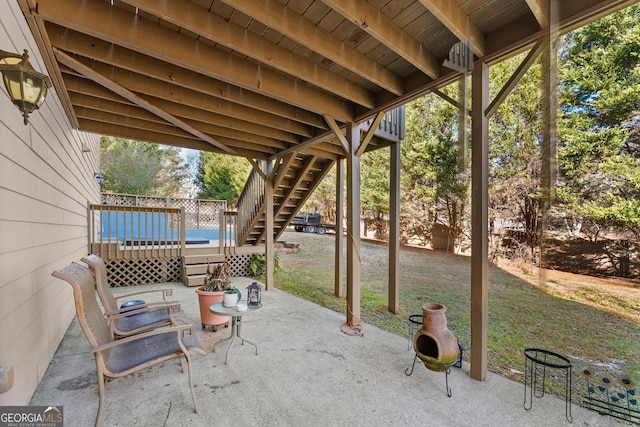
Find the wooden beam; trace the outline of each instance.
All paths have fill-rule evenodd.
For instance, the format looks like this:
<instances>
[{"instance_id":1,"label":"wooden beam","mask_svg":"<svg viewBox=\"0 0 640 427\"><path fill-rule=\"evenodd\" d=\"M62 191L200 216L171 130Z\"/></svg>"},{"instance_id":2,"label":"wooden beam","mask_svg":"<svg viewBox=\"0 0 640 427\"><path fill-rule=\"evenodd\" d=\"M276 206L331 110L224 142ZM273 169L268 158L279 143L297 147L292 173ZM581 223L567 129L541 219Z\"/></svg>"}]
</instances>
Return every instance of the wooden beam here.
<instances>
[{"instance_id":1,"label":"wooden beam","mask_svg":"<svg viewBox=\"0 0 640 427\"><path fill-rule=\"evenodd\" d=\"M56 90L59 99L72 127L78 130L79 122L74 112L73 105L68 97L61 71L55 58L51 42L43 21L36 12L37 6L36 0L19 0L18 2L21 9L30 28L42 57L45 62L48 73Z\"/></svg>"},{"instance_id":2,"label":"wooden beam","mask_svg":"<svg viewBox=\"0 0 640 427\"><path fill-rule=\"evenodd\" d=\"M159 16L184 30L190 31L216 43L226 46L230 49L248 56L316 86L320 87L341 97L370 108L374 106L374 94L298 55L271 42L267 39L213 13L212 13L192 2L159 2L155 0L121 0L130 5L150 13L155 16Z\"/></svg>"},{"instance_id":3,"label":"wooden beam","mask_svg":"<svg viewBox=\"0 0 640 427\"><path fill-rule=\"evenodd\" d=\"M376 115L360 144L356 152L356 157L361 157L369 143L373 137L377 129L385 115L384 111L376 114Z\"/></svg>"},{"instance_id":4,"label":"wooden beam","mask_svg":"<svg viewBox=\"0 0 640 427\"><path fill-rule=\"evenodd\" d=\"M271 28L285 35L295 41L341 66L379 86L397 95L403 94L404 88L403 78L389 71L354 48L334 37L329 33L310 21L279 2L272 2L249 0L225 0L226 3ZM339 120L346 122L344 118L328 112Z\"/></svg>"},{"instance_id":5,"label":"wooden beam","mask_svg":"<svg viewBox=\"0 0 640 427\"><path fill-rule=\"evenodd\" d=\"M146 93L140 97L177 117L185 117L205 123L213 123L233 129L290 143L298 143L302 135L293 133L300 131L307 133L310 129L300 123L292 122L281 117L222 101L218 102L210 97L192 92L182 88L177 88L173 91L159 83L155 84L152 79L139 79L124 71L111 68L109 78L118 82L124 88L135 93ZM73 77L66 77L68 91L92 95L99 98L112 100L118 102L123 98L116 94L98 86L93 85L89 80ZM94 63L91 69L104 75L110 67Z\"/></svg>"},{"instance_id":6,"label":"wooden beam","mask_svg":"<svg viewBox=\"0 0 640 427\"><path fill-rule=\"evenodd\" d=\"M219 120L204 121L193 120L186 115L178 114L169 108L165 110L183 120L188 124L215 138L225 138L238 141L229 145L233 147L243 146L247 148L257 148L261 146L265 150L275 154L278 149L286 148L287 144L281 140L273 137L259 135L259 128L254 130L246 129L240 131L231 126L227 125L228 117L220 116ZM75 106L76 113L80 116L87 117L80 112L84 109L93 111L92 115L99 114L103 115L110 114L114 115L113 123L122 123L129 118L136 118L165 124L166 122L157 116L136 106L97 98L72 92L68 94ZM162 105L157 104L160 108L164 109Z\"/></svg>"},{"instance_id":7,"label":"wooden beam","mask_svg":"<svg viewBox=\"0 0 640 427\"><path fill-rule=\"evenodd\" d=\"M361 199L360 194L360 158L355 155L359 145L360 131L359 126L355 123L349 122L346 134L349 141L350 149L347 155L347 269L347 307L346 320L348 325L360 325L361 321L361 249L360 226Z\"/></svg>"},{"instance_id":8,"label":"wooden beam","mask_svg":"<svg viewBox=\"0 0 640 427\"><path fill-rule=\"evenodd\" d=\"M298 152L302 152L334 137L335 137L335 133L331 130L330 131L324 132L314 137L308 139L298 144L292 146L284 150L278 152L277 155L272 156L269 158L281 157L293 153Z\"/></svg>"},{"instance_id":9,"label":"wooden beam","mask_svg":"<svg viewBox=\"0 0 640 427\"><path fill-rule=\"evenodd\" d=\"M344 270L342 258L344 251L344 192L344 160L338 160L336 165L337 169L336 174L335 190L336 200L336 217L334 263L334 295L340 299L343 295L343 274Z\"/></svg>"},{"instance_id":10,"label":"wooden beam","mask_svg":"<svg viewBox=\"0 0 640 427\"><path fill-rule=\"evenodd\" d=\"M390 177L389 212L390 223L389 228L389 260L388 283L388 310L397 315L400 311L400 211L400 183L401 143L395 143L390 146Z\"/></svg>"},{"instance_id":11,"label":"wooden beam","mask_svg":"<svg viewBox=\"0 0 640 427\"><path fill-rule=\"evenodd\" d=\"M470 377L483 382L487 378L488 362L487 356L488 346L488 179L489 171L488 162L489 122L484 112L488 103L489 93L489 68L487 64L480 62L475 64L472 74L472 130L471 213L472 217L471 232L471 326Z\"/></svg>"},{"instance_id":12,"label":"wooden beam","mask_svg":"<svg viewBox=\"0 0 640 427\"><path fill-rule=\"evenodd\" d=\"M530 10L540 25L541 28L546 28L549 24L549 17L548 4L543 0L525 0Z\"/></svg>"},{"instance_id":13,"label":"wooden beam","mask_svg":"<svg viewBox=\"0 0 640 427\"><path fill-rule=\"evenodd\" d=\"M274 259L275 254L274 241L274 188L272 180L264 179L265 191L265 259L266 263L265 270L265 290L270 290L274 289L274 268L275 264ZM265 173L266 176L271 176L273 165L273 161L267 161Z\"/></svg>"},{"instance_id":14,"label":"wooden beam","mask_svg":"<svg viewBox=\"0 0 640 427\"><path fill-rule=\"evenodd\" d=\"M283 194L279 209L275 213L276 218L286 206L287 202L290 200L301 185L303 181L308 180L308 175L311 169L313 168L317 158L316 156L308 156L308 158L304 161L304 165L296 171L296 175L293 181L289 183L288 189L285 194Z\"/></svg>"},{"instance_id":15,"label":"wooden beam","mask_svg":"<svg viewBox=\"0 0 640 427\"><path fill-rule=\"evenodd\" d=\"M338 12L386 46L432 78L437 78L440 74L440 61L423 46L416 42L414 38L409 35L376 7L366 0L353 0L349 1L339 0L323 0L323 2Z\"/></svg>"},{"instance_id":16,"label":"wooden beam","mask_svg":"<svg viewBox=\"0 0 640 427\"><path fill-rule=\"evenodd\" d=\"M540 181L539 185L541 196L539 203L540 223L538 238L540 264L544 265L548 262L550 249L549 244L550 235L547 230L549 224L551 209L555 200L558 178L558 142L557 123L559 111L558 100L557 59L557 20L558 0L546 0L549 11L549 25L543 29L547 35L547 42L543 49L542 60L541 86L542 102L542 123L543 137L541 143L541 154ZM548 285L546 272L540 268L538 282L543 286Z\"/></svg>"},{"instance_id":17,"label":"wooden beam","mask_svg":"<svg viewBox=\"0 0 640 427\"><path fill-rule=\"evenodd\" d=\"M184 130L229 154L235 154L235 151L182 121L163 110L148 102L132 92L118 85L109 79L100 74L96 73L91 69L85 66L69 56L65 53L55 49L54 51L58 61L80 73L87 78L105 87L126 99L162 118L168 122Z\"/></svg>"},{"instance_id":18,"label":"wooden beam","mask_svg":"<svg viewBox=\"0 0 640 427\"><path fill-rule=\"evenodd\" d=\"M281 133L288 132L292 135L285 139L294 142L300 141L298 136L303 137L312 136L311 128L301 123L276 115L222 99L207 95L185 88L164 83L98 62L83 58L76 61L99 74L106 76L131 92L142 93L149 97L169 101L176 104L190 107L191 115L202 115L206 116L210 113L227 116L249 123L263 125L277 130ZM73 86L69 85L69 90L73 90ZM65 80L73 81L73 77Z\"/></svg>"},{"instance_id":19,"label":"wooden beam","mask_svg":"<svg viewBox=\"0 0 640 427\"><path fill-rule=\"evenodd\" d=\"M258 162L256 160L252 159L247 159L252 166L253 170L257 173L262 177L263 181L267 181L267 176L265 172Z\"/></svg>"},{"instance_id":20,"label":"wooden beam","mask_svg":"<svg viewBox=\"0 0 640 427\"><path fill-rule=\"evenodd\" d=\"M164 121L153 115L142 115L143 110L140 109L136 112L131 112L127 114L122 114L85 107L76 107L76 116L80 119L84 119L109 124L114 127L121 126L125 126L157 133L163 133L180 137L185 137L188 133L183 130ZM262 158L277 151L274 147L268 146L259 147L255 144L249 143L244 139L240 139L236 136L229 137L222 135L210 134L217 140L235 151L242 150L245 152L262 153L257 155ZM204 131L209 129L200 129Z\"/></svg>"},{"instance_id":21,"label":"wooden beam","mask_svg":"<svg viewBox=\"0 0 640 427\"><path fill-rule=\"evenodd\" d=\"M542 52L547 41L539 40L533 48L532 48L527 56L515 71L491 103L487 108L485 115L489 118L493 116L499 106L510 93L520 80L533 64Z\"/></svg>"},{"instance_id":22,"label":"wooden beam","mask_svg":"<svg viewBox=\"0 0 640 427\"><path fill-rule=\"evenodd\" d=\"M328 125L330 129L335 135L338 139L343 148L345 153L347 153L349 149L349 144L342 130L336 122L334 118L330 116L325 114L323 117Z\"/></svg>"},{"instance_id":23,"label":"wooden beam","mask_svg":"<svg viewBox=\"0 0 640 427\"><path fill-rule=\"evenodd\" d=\"M435 89L431 92L441 98L458 109L462 107L461 103L447 95L439 89Z\"/></svg>"},{"instance_id":24,"label":"wooden beam","mask_svg":"<svg viewBox=\"0 0 640 427\"><path fill-rule=\"evenodd\" d=\"M247 143L272 148L274 153L279 149L287 147L287 141L291 142L286 133L280 133L275 129L262 127L230 117L209 113L202 111L197 114L189 116L190 111L187 106L156 99L151 100L155 105L189 124L214 137L217 135L226 138L241 140ZM128 102L116 94L83 79L78 79L69 85L69 97L77 108L84 107L95 110L108 111L125 116L133 116L149 120L154 120L165 123L161 118Z\"/></svg>"},{"instance_id":25,"label":"wooden beam","mask_svg":"<svg viewBox=\"0 0 640 427\"><path fill-rule=\"evenodd\" d=\"M458 97L460 101L458 120L458 164L461 170L467 170L468 164L468 104L468 84L467 75L464 73L458 83Z\"/></svg>"},{"instance_id":26,"label":"wooden beam","mask_svg":"<svg viewBox=\"0 0 640 427\"><path fill-rule=\"evenodd\" d=\"M485 48L484 35L464 11L460 7L456 1L446 0L420 0L421 3L441 22L461 41L473 38L473 51L479 58L485 55Z\"/></svg>"},{"instance_id":27,"label":"wooden beam","mask_svg":"<svg viewBox=\"0 0 640 427\"><path fill-rule=\"evenodd\" d=\"M54 46L62 50L71 52L94 61L98 67L101 63L113 66L115 70L122 69L143 77L144 82L148 77L169 84L172 92L182 88L190 90L179 93L192 94L188 97L180 95L184 99L197 98L202 94L212 97L209 105L217 106L228 102L282 117L294 123L304 124L318 128L326 128L324 121L317 113L298 109L284 102L270 99L261 94L244 90L228 83L155 58L137 55L132 50L118 46L54 24L49 24L47 28L49 33L55 42Z\"/></svg>"},{"instance_id":28,"label":"wooden beam","mask_svg":"<svg viewBox=\"0 0 640 427\"><path fill-rule=\"evenodd\" d=\"M194 138L190 135L187 137L180 137L164 133L159 133L132 127L126 127L79 118L80 128L84 131L104 135L109 135L129 139L152 142L167 145L217 153L226 154L225 152L217 148L206 142ZM264 158L264 154L253 151L238 150L238 155L250 158Z\"/></svg>"},{"instance_id":29,"label":"wooden beam","mask_svg":"<svg viewBox=\"0 0 640 427\"><path fill-rule=\"evenodd\" d=\"M46 2L40 2L38 10L43 19L53 22L135 51L140 55L153 57L244 88L317 113L328 113L342 121L351 120L350 105L329 93L298 81L242 58L191 38L187 37L178 37L176 32L134 15L120 8L110 6L108 2L97 0L86 0L80 3L72 3L62 0L50 0Z\"/></svg>"},{"instance_id":30,"label":"wooden beam","mask_svg":"<svg viewBox=\"0 0 640 427\"><path fill-rule=\"evenodd\" d=\"M273 177L274 183L274 188L277 189L280 185L286 176L286 172L290 169L292 164L295 162L296 158L294 152L283 157L274 163L279 166L274 169L275 176Z\"/></svg>"}]
</instances>

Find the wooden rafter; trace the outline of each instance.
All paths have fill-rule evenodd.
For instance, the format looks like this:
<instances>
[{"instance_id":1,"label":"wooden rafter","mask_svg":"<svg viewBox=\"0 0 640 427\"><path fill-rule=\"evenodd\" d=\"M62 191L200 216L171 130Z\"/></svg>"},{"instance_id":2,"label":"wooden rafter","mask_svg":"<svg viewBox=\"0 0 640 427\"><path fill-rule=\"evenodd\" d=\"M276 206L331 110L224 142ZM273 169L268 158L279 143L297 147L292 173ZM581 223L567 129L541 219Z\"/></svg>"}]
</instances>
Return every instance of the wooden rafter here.
<instances>
[{"instance_id":1,"label":"wooden rafter","mask_svg":"<svg viewBox=\"0 0 640 427\"><path fill-rule=\"evenodd\" d=\"M342 130L336 122L334 118L325 114L323 117L330 128L339 141L344 150L345 153L348 152L348 148L349 146L345 136Z\"/></svg>"},{"instance_id":2,"label":"wooden rafter","mask_svg":"<svg viewBox=\"0 0 640 427\"><path fill-rule=\"evenodd\" d=\"M353 72L361 75L377 85L397 95L401 95L405 89L401 78L387 70L358 51L345 44L311 22L301 17L290 9L278 2L269 2L250 0L224 0L227 4L258 20L268 26L284 34L301 44L315 51L334 62ZM347 121L342 117L326 111L341 121Z\"/></svg>"},{"instance_id":3,"label":"wooden rafter","mask_svg":"<svg viewBox=\"0 0 640 427\"><path fill-rule=\"evenodd\" d=\"M282 71L300 79L305 79L311 84L321 87L334 94L369 108L374 107L374 95L362 88L352 85L345 79L327 70L320 69L314 63L262 38L258 35L247 31L243 27L227 21L216 15L201 13L202 8L190 2L158 2L154 0L123 0L128 4L158 16L162 16L175 25L218 43L228 46L234 46L235 50L262 62L268 63ZM220 31L221 27L225 27L225 31Z\"/></svg>"},{"instance_id":4,"label":"wooden rafter","mask_svg":"<svg viewBox=\"0 0 640 427\"><path fill-rule=\"evenodd\" d=\"M85 77L109 89L144 109L151 112L172 124L203 140L225 152L232 154L236 152L234 150L210 137L202 132L188 125L181 120L154 105L132 92L118 85L111 80L96 72L80 63L63 52L56 50L54 52L58 61L80 73Z\"/></svg>"},{"instance_id":5,"label":"wooden rafter","mask_svg":"<svg viewBox=\"0 0 640 427\"><path fill-rule=\"evenodd\" d=\"M486 117L489 118L494 114L498 107L513 89L522 77L540 55L548 42L544 40L540 40L530 51L527 56L505 84L488 107L485 112Z\"/></svg>"},{"instance_id":6,"label":"wooden rafter","mask_svg":"<svg viewBox=\"0 0 640 427\"><path fill-rule=\"evenodd\" d=\"M526 3L540 25L541 28L547 27L549 25L549 21L548 0L526 0Z\"/></svg>"},{"instance_id":7,"label":"wooden rafter","mask_svg":"<svg viewBox=\"0 0 640 427\"><path fill-rule=\"evenodd\" d=\"M55 41L54 45L61 50L76 54L96 62L96 67L105 64L115 67L113 72L121 70L157 80L158 84L162 82L169 88L165 93L175 93L175 97L179 96L184 100L198 99L201 93L210 97L209 105L216 107L223 103L229 103L248 108L255 119L257 113L253 109L282 117L288 121L316 127L327 127L319 115L305 110L301 111L284 102L276 101L270 101L265 96L249 91L242 91L237 88L219 80L211 78L182 67L152 57L136 58L135 51L96 39L75 31L67 30L57 25L50 24L47 28L49 33ZM311 135L311 130L298 127L297 133L304 135Z\"/></svg>"},{"instance_id":8,"label":"wooden rafter","mask_svg":"<svg viewBox=\"0 0 640 427\"><path fill-rule=\"evenodd\" d=\"M39 4L38 10L41 17L55 23L63 23L70 28L136 51L148 56L175 64L208 76L238 85L248 90L264 93L274 98L317 113L328 112L340 120L350 119L350 113L341 100L327 93L306 84L298 84L271 70L240 59L232 54L226 53L193 39L176 37L176 32L144 20L137 21L135 26L131 25L129 14L121 9L114 8L105 2L92 2L72 3L62 0L50 0Z\"/></svg>"},{"instance_id":9,"label":"wooden rafter","mask_svg":"<svg viewBox=\"0 0 640 427\"><path fill-rule=\"evenodd\" d=\"M362 139L358 148L355 155L358 157L362 156L369 143L373 137L376 130L382 121L385 115L385 112L378 112L371 124L369 128Z\"/></svg>"},{"instance_id":10,"label":"wooden rafter","mask_svg":"<svg viewBox=\"0 0 640 427\"><path fill-rule=\"evenodd\" d=\"M485 52L485 48L484 35L458 5L458 2L447 0L420 0L423 5L435 16L461 41L473 38L473 47L474 53L478 56L484 56Z\"/></svg>"},{"instance_id":11,"label":"wooden rafter","mask_svg":"<svg viewBox=\"0 0 640 427\"><path fill-rule=\"evenodd\" d=\"M357 25L392 50L399 54L416 67L432 78L437 78L440 74L440 62L427 50L413 39L369 2L364 0L347 1L341 0L322 0L327 4Z\"/></svg>"}]
</instances>

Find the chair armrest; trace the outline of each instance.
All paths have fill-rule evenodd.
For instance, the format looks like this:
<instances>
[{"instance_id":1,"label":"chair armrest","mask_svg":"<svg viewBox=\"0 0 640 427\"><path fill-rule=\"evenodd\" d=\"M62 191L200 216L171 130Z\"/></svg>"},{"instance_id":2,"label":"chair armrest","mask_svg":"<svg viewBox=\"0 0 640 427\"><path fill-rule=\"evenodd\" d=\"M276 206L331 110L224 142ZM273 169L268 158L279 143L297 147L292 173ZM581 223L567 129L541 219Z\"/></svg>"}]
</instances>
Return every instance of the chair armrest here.
<instances>
[{"instance_id":1,"label":"chair armrest","mask_svg":"<svg viewBox=\"0 0 640 427\"><path fill-rule=\"evenodd\" d=\"M172 296L173 289L165 289L147 290L143 291L135 292L118 296L113 295L116 301L123 299L130 299L135 296L135 297L146 294L152 294L161 293L163 301L166 301L166 298Z\"/></svg>"},{"instance_id":2,"label":"chair armrest","mask_svg":"<svg viewBox=\"0 0 640 427\"><path fill-rule=\"evenodd\" d=\"M163 310L169 310L169 315L181 311L181 305L176 301L172 301L170 302L146 303L145 305L137 306L131 306L137 308L127 308L114 311L108 311L104 313L108 320L114 320L142 313Z\"/></svg>"},{"instance_id":3,"label":"chair armrest","mask_svg":"<svg viewBox=\"0 0 640 427\"><path fill-rule=\"evenodd\" d=\"M162 334L176 333L180 342L182 342L182 337L187 331L188 335L192 335L192 324L186 324L184 325L177 325L161 329L157 329L126 337L101 345L92 348L92 353L98 353L114 347L138 340L143 340L150 337ZM195 349L199 354L206 354L201 348L202 353L196 349Z\"/></svg>"}]
</instances>

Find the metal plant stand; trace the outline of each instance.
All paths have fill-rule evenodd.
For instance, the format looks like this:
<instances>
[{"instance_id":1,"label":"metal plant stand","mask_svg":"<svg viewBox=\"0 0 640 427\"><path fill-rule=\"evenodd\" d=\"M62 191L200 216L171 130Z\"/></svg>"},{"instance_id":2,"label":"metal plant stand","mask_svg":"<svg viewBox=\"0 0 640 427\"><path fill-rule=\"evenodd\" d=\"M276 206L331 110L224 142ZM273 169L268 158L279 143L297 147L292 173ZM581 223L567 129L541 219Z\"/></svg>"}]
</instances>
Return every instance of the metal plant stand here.
<instances>
[{"instance_id":1,"label":"metal plant stand","mask_svg":"<svg viewBox=\"0 0 640 427\"><path fill-rule=\"evenodd\" d=\"M547 368L554 369L558 369L565 372L565 416L568 421L572 423L571 406L571 363L569 359L563 356L547 350L534 348L528 348L524 350L525 358L525 394L523 406L527 410L531 409L533 401L533 396L540 398L544 396L545 388L546 372ZM542 382L538 378L538 372L541 367L542 371ZM528 400L527 398L527 387L529 388ZM527 399L530 404L527 407Z\"/></svg>"},{"instance_id":2,"label":"metal plant stand","mask_svg":"<svg viewBox=\"0 0 640 427\"><path fill-rule=\"evenodd\" d=\"M423 323L422 320L422 314L414 314L409 316L408 321L408 346L407 350L411 350L413 343L413 339L417 331L421 328Z\"/></svg>"},{"instance_id":3,"label":"metal plant stand","mask_svg":"<svg viewBox=\"0 0 640 427\"><path fill-rule=\"evenodd\" d=\"M458 361L448 364L442 364L431 362L432 365L443 368L445 373L445 377L446 393L448 397L452 396L451 390L448 383L448 377L451 371L451 367L456 365L459 362ZM414 357L413 363L411 367L406 369L404 373L408 376L411 376L414 370L415 364L417 359L419 359L417 353Z\"/></svg>"}]
</instances>

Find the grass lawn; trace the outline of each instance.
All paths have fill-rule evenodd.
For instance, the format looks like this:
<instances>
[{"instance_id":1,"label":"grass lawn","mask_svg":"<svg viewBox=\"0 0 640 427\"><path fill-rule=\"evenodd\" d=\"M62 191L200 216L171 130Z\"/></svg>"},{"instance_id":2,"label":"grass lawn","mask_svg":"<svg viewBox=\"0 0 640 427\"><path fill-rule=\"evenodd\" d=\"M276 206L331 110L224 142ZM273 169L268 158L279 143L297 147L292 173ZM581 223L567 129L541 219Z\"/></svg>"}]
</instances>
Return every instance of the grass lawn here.
<instances>
[{"instance_id":1,"label":"grass lawn","mask_svg":"<svg viewBox=\"0 0 640 427\"><path fill-rule=\"evenodd\" d=\"M489 271L489 311L488 356L489 371L524 383L524 349L530 347L543 348L566 356L573 362L573 401L579 403L586 392L586 383L580 374L585 367L626 375L640 385L640 284L616 279L600 279L557 272L524 271L516 267L508 266L503 268L491 267ZM364 322L406 337L408 315L421 313L421 305L427 302L439 302L446 306L449 327L465 346L470 346L470 258L418 248L402 248L400 256L400 313L396 315L387 311L388 265L388 248L382 244L363 241L361 250L362 268L361 315ZM280 240L300 244L300 251L294 254L279 254L281 270L275 275L275 287L339 312L346 313L345 299L334 297L334 255L335 235L318 235L286 231ZM559 381L551 381L551 391L561 390Z\"/></svg>"}]
</instances>

